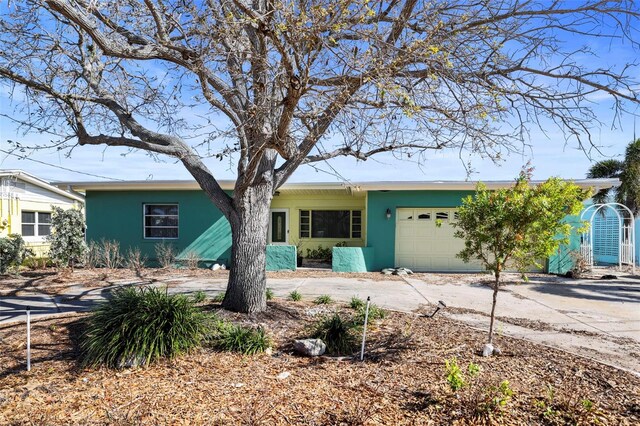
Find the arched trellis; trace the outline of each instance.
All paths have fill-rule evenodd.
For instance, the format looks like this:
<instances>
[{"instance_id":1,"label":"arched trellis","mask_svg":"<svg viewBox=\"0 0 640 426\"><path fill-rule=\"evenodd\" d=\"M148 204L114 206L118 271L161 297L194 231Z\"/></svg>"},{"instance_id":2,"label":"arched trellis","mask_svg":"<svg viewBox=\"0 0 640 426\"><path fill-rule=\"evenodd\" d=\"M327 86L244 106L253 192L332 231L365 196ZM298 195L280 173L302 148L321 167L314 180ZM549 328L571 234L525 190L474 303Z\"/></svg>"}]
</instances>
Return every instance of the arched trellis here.
<instances>
[{"instance_id":1,"label":"arched trellis","mask_svg":"<svg viewBox=\"0 0 640 426\"><path fill-rule=\"evenodd\" d=\"M593 241L593 222L599 212L608 209L612 210L616 215L620 227L618 237L618 242L619 246L618 255L618 264L621 269L623 264L630 264L635 275L635 218L633 212L626 206L620 203L610 202L612 203L594 204L587 207L582 211L580 218L581 222L585 220L585 214L589 213L589 229L583 233L581 237L580 250L582 257L590 266L594 266Z\"/></svg>"}]
</instances>

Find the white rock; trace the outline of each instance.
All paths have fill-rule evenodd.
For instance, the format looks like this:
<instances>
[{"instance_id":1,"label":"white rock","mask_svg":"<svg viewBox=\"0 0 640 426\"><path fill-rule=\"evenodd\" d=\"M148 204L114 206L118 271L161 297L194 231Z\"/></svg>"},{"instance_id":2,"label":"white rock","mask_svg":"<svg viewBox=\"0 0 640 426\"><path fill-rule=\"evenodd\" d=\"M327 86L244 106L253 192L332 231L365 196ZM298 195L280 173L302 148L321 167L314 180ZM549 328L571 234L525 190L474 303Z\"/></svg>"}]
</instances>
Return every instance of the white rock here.
<instances>
[{"instance_id":1,"label":"white rock","mask_svg":"<svg viewBox=\"0 0 640 426\"><path fill-rule=\"evenodd\" d=\"M494 348L492 344L488 343L484 346L482 353L483 358L484 357L488 357L492 355L494 351Z\"/></svg>"},{"instance_id":2,"label":"white rock","mask_svg":"<svg viewBox=\"0 0 640 426\"><path fill-rule=\"evenodd\" d=\"M221 270L225 270L227 269L225 264L222 264L220 267Z\"/></svg>"},{"instance_id":3,"label":"white rock","mask_svg":"<svg viewBox=\"0 0 640 426\"><path fill-rule=\"evenodd\" d=\"M498 355L498 356L502 354L501 348L500 350L498 347L494 347L493 350L493 355Z\"/></svg>"},{"instance_id":4,"label":"white rock","mask_svg":"<svg viewBox=\"0 0 640 426\"><path fill-rule=\"evenodd\" d=\"M290 372L285 371L277 375L277 379L279 380L283 380L288 378L290 376Z\"/></svg>"},{"instance_id":5,"label":"white rock","mask_svg":"<svg viewBox=\"0 0 640 426\"><path fill-rule=\"evenodd\" d=\"M218 264L218 263L214 263L216 264L212 265L211 270L215 271L221 269L221 265Z\"/></svg>"},{"instance_id":6,"label":"white rock","mask_svg":"<svg viewBox=\"0 0 640 426\"><path fill-rule=\"evenodd\" d=\"M326 344L320 339L304 339L300 340L295 340L293 346L295 352L305 356L319 356L325 353L326 349Z\"/></svg>"}]
</instances>

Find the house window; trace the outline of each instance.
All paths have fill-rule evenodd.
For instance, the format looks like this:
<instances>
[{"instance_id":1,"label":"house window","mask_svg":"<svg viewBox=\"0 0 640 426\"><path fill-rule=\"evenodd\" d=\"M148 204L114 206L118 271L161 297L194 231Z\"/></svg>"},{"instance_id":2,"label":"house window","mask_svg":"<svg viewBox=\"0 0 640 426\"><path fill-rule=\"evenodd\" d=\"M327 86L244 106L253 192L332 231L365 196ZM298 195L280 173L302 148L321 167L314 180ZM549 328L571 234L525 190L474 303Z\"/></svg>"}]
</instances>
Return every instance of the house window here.
<instances>
[{"instance_id":1,"label":"house window","mask_svg":"<svg viewBox=\"0 0 640 426\"><path fill-rule=\"evenodd\" d=\"M26 237L41 236L46 236L50 235L51 229L51 212L44 212L22 211L21 215L22 223L22 236Z\"/></svg>"},{"instance_id":2,"label":"house window","mask_svg":"<svg viewBox=\"0 0 640 426\"><path fill-rule=\"evenodd\" d=\"M442 212L442 211L436 213L436 219L439 220L449 220L449 212Z\"/></svg>"},{"instance_id":3,"label":"house window","mask_svg":"<svg viewBox=\"0 0 640 426\"><path fill-rule=\"evenodd\" d=\"M300 210L300 238L336 238L345 239L362 237L362 212L358 210Z\"/></svg>"},{"instance_id":4,"label":"house window","mask_svg":"<svg viewBox=\"0 0 640 426\"><path fill-rule=\"evenodd\" d=\"M178 239L178 221L179 217L178 210L178 204L144 204L144 238L153 239Z\"/></svg>"}]
</instances>

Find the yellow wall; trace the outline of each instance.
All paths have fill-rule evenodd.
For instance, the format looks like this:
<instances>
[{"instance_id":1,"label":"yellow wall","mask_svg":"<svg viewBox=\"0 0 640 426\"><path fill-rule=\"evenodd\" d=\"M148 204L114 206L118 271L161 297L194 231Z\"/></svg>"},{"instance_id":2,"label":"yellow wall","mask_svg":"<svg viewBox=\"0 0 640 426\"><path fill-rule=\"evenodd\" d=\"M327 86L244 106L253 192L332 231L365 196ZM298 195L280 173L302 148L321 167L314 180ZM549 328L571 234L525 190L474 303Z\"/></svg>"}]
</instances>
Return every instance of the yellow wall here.
<instances>
[{"instance_id":1,"label":"yellow wall","mask_svg":"<svg viewBox=\"0 0 640 426\"><path fill-rule=\"evenodd\" d=\"M308 191L282 191L272 199L271 209L289 209L289 244L295 245L298 241L305 257L307 249L316 249L319 245L326 248L334 246L344 240L348 246L359 247L365 246L366 236L366 201L365 194L361 193L350 194L343 190L332 190ZM299 238L299 220L300 210L360 210L362 213L361 238L349 239L331 238Z\"/></svg>"},{"instance_id":2,"label":"yellow wall","mask_svg":"<svg viewBox=\"0 0 640 426\"><path fill-rule=\"evenodd\" d=\"M21 211L52 212L51 206L56 206L65 209L82 207L79 202L71 200L64 202L53 199L49 201L39 201L22 200L18 198L13 197L9 198L0 198L0 237L5 237L12 233L21 234L22 228L21 216ZM36 257L47 256L49 245L43 237L24 237L26 244L34 253Z\"/></svg>"}]
</instances>

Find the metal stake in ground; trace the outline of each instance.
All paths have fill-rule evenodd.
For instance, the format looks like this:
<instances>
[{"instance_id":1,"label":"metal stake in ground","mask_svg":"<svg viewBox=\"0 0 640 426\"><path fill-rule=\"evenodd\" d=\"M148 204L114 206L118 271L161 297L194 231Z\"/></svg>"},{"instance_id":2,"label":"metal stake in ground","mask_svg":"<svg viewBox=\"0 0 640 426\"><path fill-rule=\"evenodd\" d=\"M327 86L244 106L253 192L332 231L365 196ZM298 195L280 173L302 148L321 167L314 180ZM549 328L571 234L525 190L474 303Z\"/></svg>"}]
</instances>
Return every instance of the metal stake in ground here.
<instances>
[{"instance_id":1,"label":"metal stake in ground","mask_svg":"<svg viewBox=\"0 0 640 426\"><path fill-rule=\"evenodd\" d=\"M366 338L367 325L368 321L368 316L370 304L370 297L367 297L367 302L365 312L364 325L363 330L362 343L361 348L360 361L364 361L364 354Z\"/></svg>"},{"instance_id":2,"label":"metal stake in ground","mask_svg":"<svg viewBox=\"0 0 640 426\"><path fill-rule=\"evenodd\" d=\"M27 306L26 309L26 314L27 336L27 371L30 371L31 367L31 344L30 340L31 336L30 329L30 310L31 310L29 306Z\"/></svg>"}]
</instances>

